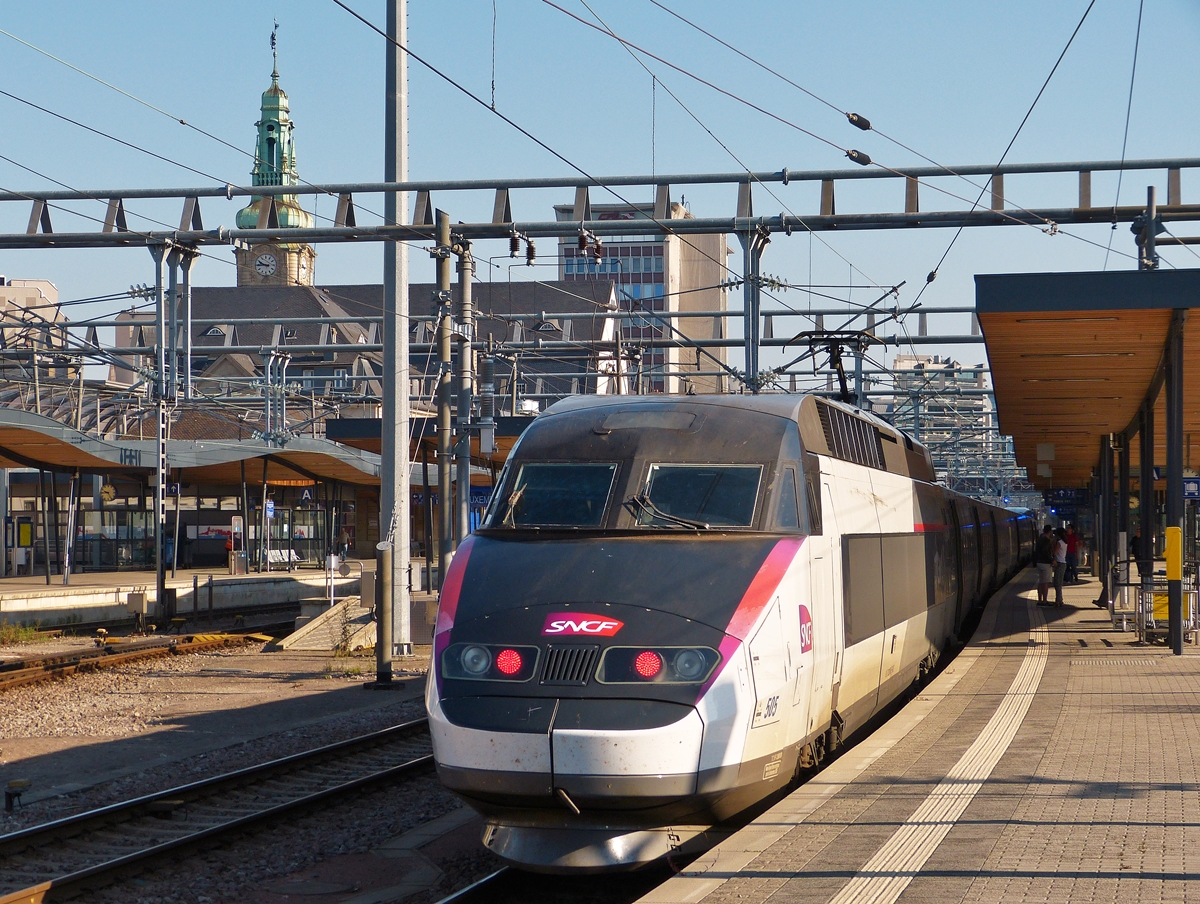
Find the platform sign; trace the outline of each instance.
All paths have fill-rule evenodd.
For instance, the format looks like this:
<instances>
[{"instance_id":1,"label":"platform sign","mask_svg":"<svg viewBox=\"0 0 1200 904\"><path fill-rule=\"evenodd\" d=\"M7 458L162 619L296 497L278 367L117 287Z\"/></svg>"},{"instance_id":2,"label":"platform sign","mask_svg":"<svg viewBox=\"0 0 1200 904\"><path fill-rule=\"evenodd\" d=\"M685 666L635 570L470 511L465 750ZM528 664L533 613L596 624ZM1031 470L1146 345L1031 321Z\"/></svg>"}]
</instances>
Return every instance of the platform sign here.
<instances>
[{"instance_id":1,"label":"platform sign","mask_svg":"<svg viewBox=\"0 0 1200 904\"><path fill-rule=\"evenodd\" d=\"M301 494L301 502L311 502L313 498L311 489L305 488Z\"/></svg>"},{"instance_id":2,"label":"platform sign","mask_svg":"<svg viewBox=\"0 0 1200 904\"><path fill-rule=\"evenodd\" d=\"M265 514L267 519L273 519L275 516L275 505L273 500L267 500L265 504Z\"/></svg>"},{"instance_id":3,"label":"platform sign","mask_svg":"<svg viewBox=\"0 0 1200 904\"><path fill-rule=\"evenodd\" d=\"M1090 491L1085 488L1063 488L1059 487L1043 491L1044 502L1046 506L1086 506L1090 504Z\"/></svg>"},{"instance_id":4,"label":"platform sign","mask_svg":"<svg viewBox=\"0 0 1200 904\"><path fill-rule=\"evenodd\" d=\"M1200 499L1200 479L1185 479L1183 482L1183 495L1185 499Z\"/></svg>"},{"instance_id":5,"label":"platform sign","mask_svg":"<svg viewBox=\"0 0 1200 904\"><path fill-rule=\"evenodd\" d=\"M180 483L177 482L167 483L166 495L177 497L180 495L181 487Z\"/></svg>"}]
</instances>

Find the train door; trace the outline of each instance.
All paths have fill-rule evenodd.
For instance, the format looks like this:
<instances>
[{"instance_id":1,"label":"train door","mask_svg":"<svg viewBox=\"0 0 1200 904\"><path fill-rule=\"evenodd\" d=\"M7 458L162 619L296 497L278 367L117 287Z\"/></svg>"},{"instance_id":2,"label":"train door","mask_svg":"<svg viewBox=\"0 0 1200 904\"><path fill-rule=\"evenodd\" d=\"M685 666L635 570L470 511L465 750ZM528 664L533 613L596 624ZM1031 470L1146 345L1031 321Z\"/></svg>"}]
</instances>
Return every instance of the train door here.
<instances>
[{"instance_id":1,"label":"train door","mask_svg":"<svg viewBox=\"0 0 1200 904\"><path fill-rule=\"evenodd\" d=\"M974 506L976 519L979 526L980 590L980 603L982 604L995 588L997 571L995 520L991 512L978 506Z\"/></svg>"},{"instance_id":2,"label":"train door","mask_svg":"<svg viewBox=\"0 0 1200 904\"><path fill-rule=\"evenodd\" d=\"M791 671L791 710L788 738L789 744L803 739L813 729L814 719L811 715L814 677L812 602L808 595L812 580L807 578L801 586L801 592L788 603L784 603L783 612L788 664Z\"/></svg>"},{"instance_id":3,"label":"train door","mask_svg":"<svg viewBox=\"0 0 1200 904\"><path fill-rule=\"evenodd\" d=\"M844 662L844 623L841 598L842 578L841 538L839 530L837 513L830 484L824 479L821 483L823 531L825 541L821 545L822 556L818 560L815 555L810 567L813 608L813 640L816 653L814 688L815 711L809 714L817 720L817 728L830 720L832 711L837 709Z\"/></svg>"},{"instance_id":4,"label":"train door","mask_svg":"<svg viewBox=\"0 0 1200 904\"><path fill-rule=\"evenodd\" d=\"M780 750L786 745L787 723L791 715L789 679L793 673L787 661L780 597L775 596L759 629L749 644L749 650L756 701L750 736L747 743L747 759L764 756Z\"/></svg>"}]
</instances>

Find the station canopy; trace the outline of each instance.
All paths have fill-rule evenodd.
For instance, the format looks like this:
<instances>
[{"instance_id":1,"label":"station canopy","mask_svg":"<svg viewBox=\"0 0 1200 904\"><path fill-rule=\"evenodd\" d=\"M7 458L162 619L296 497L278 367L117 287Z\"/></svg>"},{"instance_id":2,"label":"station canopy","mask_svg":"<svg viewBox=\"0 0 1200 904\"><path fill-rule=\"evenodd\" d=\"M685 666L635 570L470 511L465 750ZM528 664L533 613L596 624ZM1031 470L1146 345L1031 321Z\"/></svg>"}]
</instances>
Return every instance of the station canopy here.
<instances>
[{"instance_id":1,"label":"station canopy","mask_svg":"<svg viewBox=\"0 0 1200 904\"><path fill-rule=\"evenodd\" d=\"M1138 413L1145 399L1154 399L1155 464L1161 467L1166 462L1165 351L1173 321L1181 324L1183 339L1183 468L1200 466L1200 423L1200 310L1200 269L1102 272L976 275L976 312L986 342L995 393L1000 434L1013 436L1017 462L1039 488L1087 486L1100 461L1102 438L1113 434L1132 440L1138 431ZM1139 442L1130 442L1132 468L1137 469Z\"/></svg>"},{"instance_id":2,"label":"station canopy","mask_svg":"<svg viewBox=\"0 0 1200 904\"><path fill-rule=\"evenodd\" d=\"M316 481L333 481L378 487L380 480L379 456L321 439L296 437L282 447L266 447L256 442L223 440L168 440L167 447L167 467L188 484L239 485L244 467L247 483L255 484L262 482L264 462L269 485L309 485ZM28 467L63 472L152 474L157 460L154 440L105 439L92 436L35 413L0 408L0 467Z\"/></svg>"}]
</instances>

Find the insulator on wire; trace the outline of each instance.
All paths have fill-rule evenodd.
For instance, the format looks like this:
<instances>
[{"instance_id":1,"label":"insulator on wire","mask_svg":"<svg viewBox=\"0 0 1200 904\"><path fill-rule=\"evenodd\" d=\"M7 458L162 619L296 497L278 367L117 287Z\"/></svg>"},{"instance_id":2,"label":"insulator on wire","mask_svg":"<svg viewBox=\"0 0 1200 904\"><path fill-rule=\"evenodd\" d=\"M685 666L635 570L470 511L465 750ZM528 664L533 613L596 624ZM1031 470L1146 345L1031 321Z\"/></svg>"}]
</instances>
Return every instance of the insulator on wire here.
<instances>
[{"instance_id":1,"label":"insulator on wire","mask_svg":"<svg viewBox=\"0 0 1200 904\"><path fill-rule=\"evenodd\" d=\"M938 273L937 269L933 270L927 275L926 280L927 284L933 282L937 277Z\"/></svg>"},{"instance_id":2,"label":"insulator on wire","mask_svg":"<svg viewBox=\"0 0 1200 904\"><path fill-rule=\"evenodd\" d=\"M846 114L849 122L856 127L864 131L869 131L872 127L870 121L866 118L858 114L850 112Z\"/></svg>"},{"instance_id":3,"label":"insulator on wire","mask_svg":"<svg viewBox=\"0 0 1200 904\"><path fill-rule=\"evenodd\" d=\"M853 149L850 150L846 151L846 155L851 161L863 166L869 166L872 162L870 156L864 152Z\"/></svg>"},{"instance_id":4,"label":"insulator on wire","mask_svg":"<svg viewBox=\"0 0 1200 904\"><path fill-rule=\"evenodd\" d=\"M530 239L526 239L526 266L533 266L536 259L536 250L534 241Z\"/></svg>"},{"instance_id":5,"label":"insulator on wire","mask_svg":"<svg viewBox=\"0 0 1200 904\"><path fill-rule=\"evenodd\" d=\"M593 243L592 249L594 258L599 262L603 256L603 245L601 240L598 236Z\"/></svg>"},{"instance_id":6,"label":"insulator on wire","mask_svg":"<svg viewBox=\"0 0 1200 904\"><path fill-rule=\"evenodd\" d=\"M581 231L578 240L578 250L582 252L586 251L588 247L588 237L586 232Z\"/></svg>"},{"instance_id":7,"label":"insulator on wire","mask_svg":"<svg viewBox=\"0 0 1200 904\"><path fill-rule=\"evenodd\" d=\"M510 235L509 241L510 257L514 258L518 256L520 249L520 238L515 232Z\"/></svg>"}]
</instances>

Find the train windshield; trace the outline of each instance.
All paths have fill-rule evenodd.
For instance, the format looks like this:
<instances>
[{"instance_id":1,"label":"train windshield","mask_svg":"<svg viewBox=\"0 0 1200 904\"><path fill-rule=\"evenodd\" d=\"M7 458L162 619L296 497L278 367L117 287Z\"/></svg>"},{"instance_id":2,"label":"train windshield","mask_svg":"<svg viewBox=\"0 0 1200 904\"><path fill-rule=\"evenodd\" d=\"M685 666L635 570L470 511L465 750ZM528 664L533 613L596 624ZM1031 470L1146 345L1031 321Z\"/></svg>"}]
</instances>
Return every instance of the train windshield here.
<instances>
[{"instance_id":1,"label":"train windshield","mask_svg":"<svg viewBox=\"0 0 1200 904\"><path fill-rule=\"evenodd\" d=\"M616 463L524 463L520 467L510 493L490 519L489 526L494 528L547 527L601 527L617 468Z\"/></svg>"},{"instance_id":2,"label":"train windshield","mask_svg":"<svg viewBox=\"0 0 1200 904\"><path fill-rule=\"evenodd\" d=\"M692 465L654 464L650 468L645 497L649 504L639 507L638 524L651 525L664 520L680 520L706 526L752 527L762 470L762 465Z\"/></svg>"}]
</instances>

